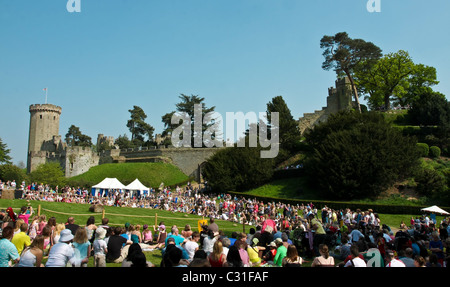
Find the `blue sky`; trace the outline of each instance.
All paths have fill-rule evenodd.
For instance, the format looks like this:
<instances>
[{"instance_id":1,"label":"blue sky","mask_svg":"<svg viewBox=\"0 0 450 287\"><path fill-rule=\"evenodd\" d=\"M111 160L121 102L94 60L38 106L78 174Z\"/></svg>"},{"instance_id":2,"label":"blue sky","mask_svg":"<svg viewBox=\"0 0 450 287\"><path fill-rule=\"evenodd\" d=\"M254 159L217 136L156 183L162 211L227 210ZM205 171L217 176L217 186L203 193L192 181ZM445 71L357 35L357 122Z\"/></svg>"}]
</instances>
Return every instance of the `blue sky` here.
<instances>
[{"instance_id":1,"label":"blue sky","mask_svg":"<svg viewBox=\"0 0 450 287\"><path fill-rule=\"evenodd\" d=\"M180 93L204 97L207 106L216 106L216 111L223 115L227 112L264 112L269 101L275 96L282 95L295 118L322 108L326 103L327 89L335 84L335 72L322 70L323 55L319 45L321 37L345 31L353 38L360 38L375 43L386 53L407 50L415 62L435 67L441 82L435 89L450 97L450 66L448 29L450 25L450 0L381 0L381 13L368 13L365 0L132 0L81 0L81 13L69 13L66 9L67 0L0 0L0 93L1 103L0 138L8 145L14 163L26 162L29 124L29 105L45 102L44 88L48 86L48 103L61 106L60 135L65 136L70 125L76 125L95 142L99 133L115 137L125 134L131 136L125 125L130 116L128 110L137 105L144 109L148 117L146 121L156 128L156 133L162 132L161 116L175 109Z\"/></svg>"}]
</instances>

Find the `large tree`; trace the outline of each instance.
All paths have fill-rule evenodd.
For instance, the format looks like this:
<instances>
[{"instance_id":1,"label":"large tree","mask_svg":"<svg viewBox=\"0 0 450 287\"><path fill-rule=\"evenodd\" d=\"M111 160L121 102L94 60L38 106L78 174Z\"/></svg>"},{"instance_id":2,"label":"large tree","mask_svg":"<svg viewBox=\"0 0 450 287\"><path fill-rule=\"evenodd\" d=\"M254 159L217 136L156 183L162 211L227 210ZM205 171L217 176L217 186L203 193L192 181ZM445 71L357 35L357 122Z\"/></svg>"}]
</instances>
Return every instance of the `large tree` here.
<instances>
[{"instance_id":1,"label":"large tree","mask_svg":"<svg viewBox=\"0 0 450 287\"><path fill-rule=\"evenodd\" d=\"M450 123L450 104L444 95L438 92L425 92L418 97L412 104L411 108L408 112L411 121L413 125L428 126L443 126Z\"/></svg>"},{"instance_id":2,"label":"large tree","mask_svg":"<svg viewBox=\"0 0 450 287\"><path fill-rule=\"evenodd\" d=\"M433 92L432 86L439 84L439 82L437 79L437 72L435 67L428 66L421 64L415 64L413 72L409 79L409 86L406 93L402 99L396 99L398 103L403 106L410 105L416 100L423 94Z\"/></svg>"},{"instance_id":3,"label":"large tree","mask_svg":"<svg viewBox=\"0 0 450 287\"><path fill-rule=\"evenodd\" d=\"M76 146L90 147L92 144L91 137L88 136L84 134L80 131L80 128L74 125L71 125L65 137L65 138L67 145L71 147Z\"/></svg>"},{"instance_id":4,"label":"large tree","mask_svg":"<svg viewBox=\"0 0 450 287\"><path fill-rule=\"evenodd\" d=\"M274 169L274 158L261 158L261 154L262 146L253 147L249 147L249 138L247 135L245 138L246 143L244 147L237 147L222 149L215 153L206 163L202 169L204 178L208 181L208 185L216 192L238 191L247 191L268 182L272 177Z\"/></svg>"},{"instance_id":5,"label":"large tree","mask_svg":"<svg viewBox=\"0 0 450 287\"><path fill-rule=\"evenodd\" d=\"M323 36L320 42L320 47L324 49L323 56L326 58L322 65L323 69L328 70L333 69L338 75L346 75L350 81L358 111L361 112L361 108L357 88L353 76L355 67L359 65L363 60L367 64L377 60L382 56L382 52L380 48L371 42L367 42L361 39L351 39L346 32L340 32L333 36Z\"/></svg>"},{"instance_id":6,"label":"large tree","mask_svg":"<svg viewBox=\"0 0 450 287\"><path fill-rule=\"evenodd\" d=\"M0 165L0 179L4 181L10 181L14 180L18 183L28 179L27 177L26 170L23 168L19 168L21 167L11 164L2 164L4 165Z\"/></svg>"},{"instance_id":7,"label":"large tree","mask_svg":"<svg viewBox=\"0 0 450 287\"><path fill-rule=\"evenodd\" d=\"M162 134L164 136L171 135L174 130L179 125L175 124L172 124L172 118L175 113L187 114L189 118L191 128L195 126L195 105L200 105L202 109L201 114L197 115L202 117L197 120L201 120L201 123L196 123L201 125L201 135L198 135L195 131L191 133L191 146L194 146L194 139L197 135L199 137L213 124L211 123L204 123L203 120L206 114L214 112L215 106L211 107L207 107L204 101L205 98L194 95L189 96L182 93L179 97L181 101L176 104L176 110L166 114L162 116L162 121L164 124L164 130Z\"/></svg>"},{"instance_id":8,"label":"large tree","mask_svg":"<svg viewBox=\"0 0 450 287\"><path fill-rule=\"evenodd\" d=\"M11 164L11 159L12 159L9 155L10 151L11 150L7 148L7 144L5 142L4 144L1 138L0 139L0 163Z\"/></svg>"},{"instance_id":9,"label":"large tree","mask_svg":"<svg viewBox=\"0 0 450 287\"><path fill-rule=\"evenodd\" d=\"M355 69L354 78L360 92L368 95L366 98L371 108L376 109L382 107L386 110L391 110L391 102L404 106L411 103L411 98L415 98L415 94L425 91L432 85L436 84L436 74L435 69L420 64L416 65L413 61L408 52L401 50L394 53L390 53L385 55L374 63L371 61L368 63L364 61L359 64Z\"/></svg>"},{"instance_id":10,"label":"large tree","mask_svg":"<svg viewBox=\"0 0 450 287\"><path fill-rule=\"evenodd\" d=\"M124 149L133 148L134 146L132 142L130 140L126 134L122 135L124 136L121 135L116 139L114 143L120 148L118 149Z\"/></svg>"},{"instance_id":11,"label":"large tree","mask_svg":"<svg viewBox=\"0 0 450 287\"><path fill-rule=\"evenodd\" d=\"M279 135L280 147L290 152L292 152L298 144L300 140L301 136L298 125L296 121L292 115L290 110L282 96L277 96L272 99L267 105L267 117L269 125L271 125L271 114L278 111L279 117Z\"/></svg>"},{"instance_id":12,"label":"large tree","mask_svg":"<svg viewBox=\"0 0 450 287\"><path fill-rule=\"evenodd\" d=\"M57 186L61 187L65 186L67 180L66 179L62 168L59 163L55 162L50 162L43 164L39 165L34 171L30 173L30 177L31 181L36 182L47 184L53 187Z\"/></svg>"},{"instance_id":13,"label":"large tree","mask_svg":"<svg viewBox=\"0 0 450 287\"><path fill-rule=\"evenodd\" d=\"M127 121L127 126L131 133L131 141L137 145L142 145L145 141L145 136L147 136L147 144L153 141L153 137L154 127L144 121L147 117L147 116L141 107L137 106L133 106L133 109L129 110L131 115L131 119Z\"/></svg>"}]
</instances>

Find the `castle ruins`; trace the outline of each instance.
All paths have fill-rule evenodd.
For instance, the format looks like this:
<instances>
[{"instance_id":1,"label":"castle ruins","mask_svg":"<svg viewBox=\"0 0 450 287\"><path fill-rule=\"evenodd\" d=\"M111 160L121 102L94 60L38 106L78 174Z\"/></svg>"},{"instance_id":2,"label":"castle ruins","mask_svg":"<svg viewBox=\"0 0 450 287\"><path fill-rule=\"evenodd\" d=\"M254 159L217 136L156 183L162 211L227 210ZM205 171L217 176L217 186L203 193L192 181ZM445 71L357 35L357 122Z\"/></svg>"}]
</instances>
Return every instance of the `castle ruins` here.
<instances>
[{"instance_id":1,"label":"castle ruins","mask_svg":"<svg viewBox=\"0 0 450 287\"><path fill-rule=\"evenodd\" d=\"M27 170L29 174L40 165L49 162L58 162L65 172L65 177L72 177L88 171L91 167L107 163L142 162L167 162L178 166L183 173L196 179L200 178L202 164L220 148L167 148L159 143L163 142L161 135L156 135L158 146L147 148L123 149L122 150L115 148L98 153L90 147L69 146L64 142L59 134L59 122L62 111L61 107L50 104L37 104L29 106L30 117L29 138L27 162ZM347 77L336 80L336 87L328 89L327 106L313 113L305 113L303 117L298 120L299 129L301 133L321 122L326 121L329 115L344 109L352 108L352 95L350 83ZM114 146L114 138L100 133L97 138L97 146L105 142L110 146Z\"/></svg>"}]
</instances>

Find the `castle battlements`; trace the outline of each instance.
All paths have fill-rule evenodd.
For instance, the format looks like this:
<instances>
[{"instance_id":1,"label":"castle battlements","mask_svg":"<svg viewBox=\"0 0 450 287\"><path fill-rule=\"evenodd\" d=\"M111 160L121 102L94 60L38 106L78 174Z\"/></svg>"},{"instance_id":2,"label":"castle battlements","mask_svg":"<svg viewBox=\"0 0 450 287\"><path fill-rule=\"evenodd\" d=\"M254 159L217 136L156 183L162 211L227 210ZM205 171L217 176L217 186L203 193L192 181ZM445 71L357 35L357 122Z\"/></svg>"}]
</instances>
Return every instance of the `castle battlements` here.
<instances>
[{"instance_id":1,"label":"castle battlements","mask_svg":"<svg viewBox=\"0 0 450 287\"><path fill-rule=\"evenodd\" d=\"M29 109L30 113L33 112L55 112L59 114L61 114L62 110L62 108L58 106L51 104L33 104L35 105L30 105Z\"/></svg>"}]
</instances>

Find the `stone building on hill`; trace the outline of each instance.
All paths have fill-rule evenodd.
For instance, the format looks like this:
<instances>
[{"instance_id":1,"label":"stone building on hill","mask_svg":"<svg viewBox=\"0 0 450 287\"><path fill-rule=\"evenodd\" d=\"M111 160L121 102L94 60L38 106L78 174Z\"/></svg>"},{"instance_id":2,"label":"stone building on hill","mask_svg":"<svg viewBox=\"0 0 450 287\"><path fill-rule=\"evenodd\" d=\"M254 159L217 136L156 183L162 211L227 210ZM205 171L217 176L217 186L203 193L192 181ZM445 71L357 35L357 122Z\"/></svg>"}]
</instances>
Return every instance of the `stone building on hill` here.
<instances>
[{"instance_id":1,"label":"stone building on hill","mask_svg":"<svg viewBox=\"0 0 450 287\"><path fill-rule=\"evenodd\" d=\"M342 110L349 109L353 108L352 95L353 95L351 85L349 79L346 77L336 80L335 84L335 88L331 87L328 89L327 106L322 108L321 110L317 110L313 113L305 113L302 118L299 119L298 123L301 134L303 134L307 129L311 128L317 124L326 121L329 116Z\"/></svg>"}]
</instances>

